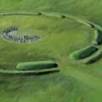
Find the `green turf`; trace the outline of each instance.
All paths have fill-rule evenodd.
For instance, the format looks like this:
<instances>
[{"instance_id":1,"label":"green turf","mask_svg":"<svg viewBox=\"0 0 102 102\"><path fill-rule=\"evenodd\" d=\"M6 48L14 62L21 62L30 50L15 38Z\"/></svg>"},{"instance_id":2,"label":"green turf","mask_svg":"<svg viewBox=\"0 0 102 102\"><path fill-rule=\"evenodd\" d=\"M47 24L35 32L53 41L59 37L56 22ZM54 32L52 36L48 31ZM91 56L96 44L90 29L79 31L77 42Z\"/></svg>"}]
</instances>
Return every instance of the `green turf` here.
<instances>
[{"instance_id":1,"label":"green turf","mask_svg":"<svg viewBox=\"0 0 102 102\"><path fill-rule=\"evenodd\" d=\"M44 12L45 14L51 16L37 15L12 15L0 16L0 35L6 29L10 27L14 26L18 28L18 33L23 34L28 33L26 34L36 35L40 36L40 40L29 44L18 44L12 41L0 38L0 69L9 70L15 70L17 64L23 62L53 60L57 62L61 73L52 73L44 75L37 76L31 75L32 76L18 75L6 75L0 74L0 102L102 102L102 59L99 60L93 64L89 64L87 65L82 63L78 63L74 61L70 58L70 54L88 46L92 43L95 36L94 34L94 30L90 27L80 23L72 19L64 18L59 16L64 15L70 15L72 17L79 18L79 20L84 19L94 23L100 26L102 25L102 1L100 0L42 0L0 0L0 13L14 13L18 12L25 13L23 12L33 13Z\"/></svg>"}]
</instances>

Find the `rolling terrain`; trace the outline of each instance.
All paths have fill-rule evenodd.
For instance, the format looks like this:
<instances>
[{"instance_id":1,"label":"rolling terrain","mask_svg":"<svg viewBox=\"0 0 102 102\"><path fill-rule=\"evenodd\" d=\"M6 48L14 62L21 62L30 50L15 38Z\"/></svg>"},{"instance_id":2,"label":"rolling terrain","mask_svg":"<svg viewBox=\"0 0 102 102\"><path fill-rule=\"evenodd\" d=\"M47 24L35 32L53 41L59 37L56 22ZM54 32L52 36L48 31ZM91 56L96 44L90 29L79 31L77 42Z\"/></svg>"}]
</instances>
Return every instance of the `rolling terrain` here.
<instances>
[{"instance_id":1,"label":"rolling terrain","mask_svg":"<svg viewBox=\"0 0 102 102\"><path fill-rule=\"evenodd\" d=\"M101 22L102 14L102 0L62 0L64 1L58 0L26 0L0 0L0 59L0 101L3 102L101 102L102 100L101 93L102 95L102 61L101 56L99 53L100 58L96 61L92 61L93 63L89 64L83 63L77 60L73 60L72 55L79 51L79 56L81 50L89 46L93 46L99 50L101 54L101 39L99 43L97 37L101 38L102 30L101 25L102 27L102 20ZM32 75L12 74L12 71L16 71L16 67L19 63L41 61L46 61L44 60L50 61L48 60L53 60L58 64L59 72L55 73L50 73L39 75ZM31 39L34 35L40 38L29 43L29 38ZM83 52L81 58L88 57L90 62L90 53L83 57ZM19 41L26 36L28 40ZM11 70L10 75L4 72ZM8 31L10 32L5 35L7 36L2 36ZM16 31L12 30L11 28L16 29ZM92 49L92 55L94 51ZM94 56L93 54L92 59L93 60ZM95 43L96 39L98 42ZM9 34L11 36L8 38ZM95 57L97 60L97 55Z\"/></svg>"}]
</instances>

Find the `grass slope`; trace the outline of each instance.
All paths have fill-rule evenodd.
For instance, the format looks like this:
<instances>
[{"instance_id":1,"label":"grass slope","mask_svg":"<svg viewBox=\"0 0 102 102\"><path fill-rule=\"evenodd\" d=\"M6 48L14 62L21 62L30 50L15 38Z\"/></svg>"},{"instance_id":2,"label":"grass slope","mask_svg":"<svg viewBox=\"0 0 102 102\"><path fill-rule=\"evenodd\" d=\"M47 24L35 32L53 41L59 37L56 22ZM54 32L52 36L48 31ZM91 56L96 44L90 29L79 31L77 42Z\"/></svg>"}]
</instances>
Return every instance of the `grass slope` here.
<instances>
[{"instance_id":1,"label":"grass slope","mask_svg":"<svg viewBox=\"0 0 102 102\"><path fill-rule=\"evenodd\" d=\"M53 59L57 61L59 65L61 71L60 73L38 76L21 76L23 75L17 76L18 75L11 76L5 75L0 75L0 101L3 102L60 102L101 102L102 100L101 93L102 95L102 70L101 66L102 66L101 60L94 64L90 65L79 64L72 61L69 56L72 52L80 49L85 47L91 43L94 37L93 34L93 30L88 27L73 20L69 19L63 19L54 17L38 16L30 16L22 15L24 16L17 15L13 16L0 16L0 30L1 32L10 26L16 26L19 28L19 32L28 32L28 34L36 34L41 36L41 40L37 42L30 44L17 44L14 42L0 39L0 69L15 69L15 66L20 62L32 61ZM77 0L65 0L61 1L57 0L51 1L53 0L0 0L0 12L38 12L40 11L52 13L54 12L72 15L77 16L88 20L100 25L102 24L101 20L102 16L101 5L102 7L102 1L92 0L83 0L85 1Z\"/></svg>"}]
</instances>

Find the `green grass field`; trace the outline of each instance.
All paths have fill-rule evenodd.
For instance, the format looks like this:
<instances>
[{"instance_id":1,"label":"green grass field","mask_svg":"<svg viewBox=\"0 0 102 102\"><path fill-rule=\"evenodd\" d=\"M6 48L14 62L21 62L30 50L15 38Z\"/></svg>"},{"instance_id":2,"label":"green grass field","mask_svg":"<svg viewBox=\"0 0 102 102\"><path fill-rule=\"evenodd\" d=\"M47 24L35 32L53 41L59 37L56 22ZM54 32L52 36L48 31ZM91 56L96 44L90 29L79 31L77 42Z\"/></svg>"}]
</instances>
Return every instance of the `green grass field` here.
<instances>
[{"instance_id":1,"label":"green grass field","mask_svg":"<svg viewBox=\"0 0 102 102\"><path fill-rule=\"evenodd\" d=\"M10 27L17 27L18 29L17 34L24 35L26 32L29 36L36 35L40 37L40 40L30 43L18 43L14 41L5 39L0 37L0 70L16 70L17 64L25 62L42 61L53 60L57 62L60 72L56 73L52 73L39 75L26 75L18 74L20 75L14 74L12 75L0 73L0 102L102 102L102 59L99 60L92 64L88 64L80 63L70 58L70 56L73 52L78 51L92 44L93 40L95 37L94 29L91 28L87 21L91 22L97 26L101 29L102 23L102 1L100 0L43 0L0 0L0 36L4 33L2 32ZM41 15L34 14L39 12L44 13ZM100 44L99 49L102 49ZM63 15L68 16L64 18Z\"/></svg>"}]
</instances>

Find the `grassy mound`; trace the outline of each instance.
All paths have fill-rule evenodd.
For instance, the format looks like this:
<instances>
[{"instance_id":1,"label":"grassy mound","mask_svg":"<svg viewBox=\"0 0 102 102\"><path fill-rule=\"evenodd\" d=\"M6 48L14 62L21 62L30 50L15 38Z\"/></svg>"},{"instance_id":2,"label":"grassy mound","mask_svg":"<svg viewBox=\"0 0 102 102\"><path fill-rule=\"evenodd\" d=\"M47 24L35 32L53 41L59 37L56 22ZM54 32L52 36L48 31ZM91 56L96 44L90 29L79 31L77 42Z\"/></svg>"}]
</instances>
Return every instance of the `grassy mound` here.
<instances>
[{"instance_id":1,"label":"grassy mound","mask_svg":"<svg viewBox=\"0 0 102 102\"><path fill-rule=\"evenodd\" d=\"M59 66L55 63L57 62L51 61L36 61L38 62L34 61L36 62L31 62L19 63L16 67L17 70L37 70L50 69L48 68L52 69L50 68L55 68Z\"/></svg>"},{"instance_id":2,"label":"grassy mound","mask_svg":"<svg viewBox=\"0 0 102 102\"><path fill-rule=\"evenodd\" d=\"M81 63L88 64L93 64L94 63L95 64L98 60L99 62L99 58L100 60L102 56L102 51L100 50L99 49L96 53L91 56L88 57L82 60L80 60Z\"/></svg>"},{"instance_id":3,"label":"grassy mound","mask_svg":"<svg viewBox=\"0 0 102 102\"><path fill-rule=\"evenodd\" d=\"M80 60L88 57L95 53L97 50L98 52L98 48L94 47L96 46L90 45L92 46L89 46L83 49L72 54L72 58L73 56L76 60Z\"/></svg>"},{"instance_id":4,"label":"grassy mound","mask_svg":"<svg viewBox=\"0 0 102 102\"><path fill-rule=\"evenodd\" d=\"M98 60L102 58L102 51L99 51L97 54L88 59L86 63L89 64L96 63L94 62L100 61Z\"/></svg>"},{"instance_id":5,"label":"grassy mound","mask_svg":"<svg viewBox=\"0 0 102 102\"><path fill-rule=\"evenodd\" d=\"M97 29L96 40L96 44L98 45L102 45L102 31L98 30Z\"/></svg>"}]
</instances>

